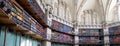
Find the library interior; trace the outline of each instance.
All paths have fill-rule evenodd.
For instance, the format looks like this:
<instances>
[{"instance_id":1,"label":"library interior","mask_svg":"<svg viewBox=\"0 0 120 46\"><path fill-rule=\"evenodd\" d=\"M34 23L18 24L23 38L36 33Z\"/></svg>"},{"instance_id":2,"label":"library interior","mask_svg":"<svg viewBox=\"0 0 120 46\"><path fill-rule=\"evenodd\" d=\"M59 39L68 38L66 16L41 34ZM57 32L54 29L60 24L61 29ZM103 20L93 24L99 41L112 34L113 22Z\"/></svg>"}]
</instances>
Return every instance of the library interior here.
<instances>
[{"instance_id":1,"label":"library interior","mask_svg":"<svg viewBox=\"0 0 120 46\"><path fill-rule=\"evenodd\" d=\"M119 4L120 6L120 0L0 0L0 46L120 46L120 9Z\"/></svg>"}]
</instances>

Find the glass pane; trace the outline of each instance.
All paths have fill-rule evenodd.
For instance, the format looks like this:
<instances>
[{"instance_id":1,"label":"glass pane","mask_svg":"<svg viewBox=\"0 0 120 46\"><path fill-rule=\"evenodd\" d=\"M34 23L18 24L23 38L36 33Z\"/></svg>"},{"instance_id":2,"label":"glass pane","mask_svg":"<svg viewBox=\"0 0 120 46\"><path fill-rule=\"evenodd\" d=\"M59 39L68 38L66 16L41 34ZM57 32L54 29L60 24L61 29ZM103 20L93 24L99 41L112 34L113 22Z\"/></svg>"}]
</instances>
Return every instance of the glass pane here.
<instances>
[{"instance_id":1,"label":"glass pane","mask_svg":"<svg viewBox=\"0 0 120 46\"><path fill-rule=\"evenodd\" d=\"M32 46L32 41L33 43L32 39L29 40L30 46Z\"/></svg>"},{"instance_id":2,"label":"glass pane","mask_svg":"<svg viewBox=\"0 0 120 46\"><path fill-rule=\"evenodd\" d=\"M38 46L39 42L36 40L32 40L33 42L32 41L32 46Z\"/></svg>"},{"instance_id":3,"label":"glass pane","mask_svg":"<svg viewBox=\"0 0 120 46\"><path fill-rule=\"evenodd\" d=\"M37 41L35 39L35 46L37 46Z\"/></svg>"},{"instance_id":4,"label":"glass pane","mask_svg":"<svg viewBox=\"0 0 120 46\"><path fill-rule=\"evenodd\" d=\"M16 34L13 33L9 31L7 31L6 38L6 46L15 46L15 45L16 41L15 43L16 39Z\"/></svg>"},{"instance_id":5,"label":"glass pane","mask_svg":"<svg viewBox=\"0 0 120 46\"><path fill-rule=\"evenodd\" d=\"M20 46L26 46L26 41L25 36L24 38L22 35L21 40Z\"/></svg>"},{"instance_id":6,"label":"glass pane","mask_svg":"<svg viewBox=\"0 0 120 46\"><path fill-rule=\"evenodd\" d=\"M16 36L16 46L19 46L20 44L19 45L20 41L20 35L18 33Z\"/></svg>"},{"instance_id":7,"label":"glass pane","mask_svg":"<svg viewBox=\"0 0 120 46\"><path fill-rule=\"evenodd\" d=\"M5 28L4 30L1 26L0 28L0 46L3 46L4 42L4 38Z\"/></svg>"},{"instance_id":8,"label":"glass pane","mask_svg":"<svg viewBox=\"0 0 120 46\"><path fill-rule=\"evenodd\" d=\"M32 40L32 46L35 46L35 40Z\"/></svg>"},{"instance_id":9,"label":"glass pane","mask_svg":"<svg viewBox=\"0 0 120 46\"><path fill-rule=\"evenodd\" d=\"M26 46L31 46L33 44L29 41L31 40L28 36L26 39Z\"/></svg>"}]
</instances>

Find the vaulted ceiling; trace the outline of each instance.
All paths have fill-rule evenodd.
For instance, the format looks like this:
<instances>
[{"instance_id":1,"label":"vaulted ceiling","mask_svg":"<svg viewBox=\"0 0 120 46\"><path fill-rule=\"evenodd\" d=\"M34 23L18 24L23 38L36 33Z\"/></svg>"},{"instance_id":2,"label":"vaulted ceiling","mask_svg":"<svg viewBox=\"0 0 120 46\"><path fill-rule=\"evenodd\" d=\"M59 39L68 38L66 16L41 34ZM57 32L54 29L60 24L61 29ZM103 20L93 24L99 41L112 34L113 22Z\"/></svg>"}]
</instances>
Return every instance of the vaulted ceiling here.
<instances>
[{"instance_id":1,"label":"vaulted ceiling","mask_svg":"<svg viewBox=\"0 0 120 46\"><path fill-rule=\"evenodd\" d=\"M76 1L77 5L76 8L77 6L76 10L77 8L76 12L76 16L82 15L84 11L91 10L89 11L94 12L101 17L101 19L105 20L106 12L108 12L110 4L112 0L78 0ZM79 17L78 16L78 18L79 18Z\"/></svg>"},{"instance_id":2,"label":"vaulted ceiling","mask_svg":"<svg viewBox=\"0 0 120 46\"><path fill-rule=\"evenodd\" d=\"M77 0L77 12L76 13L77 15L82 14L80 13L86 10L92 10L96 12L101 15L104 15L106 12L107 8L108 8L111 1L112 0Z\"/></svg>"},{"instance_id":3,"label":"vaulted ceiling","mask_svg":"<svg viewBox=\"0 0 120 46\"><path fill-rule=\"evenodd\" d=\"M101 18L105 19L104 18L105 14L106 16L106 12L108 12L109 8L109 6L112 0L64 0L62 1L66 2L67 5L70 9L72 15L73 15L75 21L76 19L76 17L82 14L82 12L86 11L87 10L91 10L91 11L96 13L97 14L101 16Z\"/></svg>"}]
</instances>

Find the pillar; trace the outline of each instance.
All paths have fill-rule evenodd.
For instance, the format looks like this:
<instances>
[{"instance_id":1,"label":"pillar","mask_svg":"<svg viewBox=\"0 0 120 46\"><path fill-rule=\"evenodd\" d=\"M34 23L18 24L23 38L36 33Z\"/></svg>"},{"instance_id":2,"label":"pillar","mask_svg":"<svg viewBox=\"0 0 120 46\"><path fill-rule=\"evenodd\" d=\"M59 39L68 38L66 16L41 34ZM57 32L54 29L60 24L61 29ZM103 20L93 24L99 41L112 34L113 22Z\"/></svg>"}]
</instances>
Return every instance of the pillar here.
<instances>
[{"instance_id":1,"label":"pillar","mask_svg":"<svg viewBox=\"0 0 120 46\"><path fill-rule=\"evenodd\" d=\"M50 28L46 28L47 38L49 40L51 40L51 29ZM51 42L49 41L43 41L41 46L51 46Z\"/></svg>"},{"instance_id":2,"label":"pillar","mask_svg":"<svg viewBox=\"0 0 120 46\"><path fill-rule=\"evenodd\" d=\"M74 46L79 46L79 36L74 36L75 44ZM78 28L73 29L75 30L75 35L78 35L78 31L79 33Z\"/></svg>"},{"instance_id":3,"label":"pillar","mask_svg":"<svg viewBox=\"0 0 120 46\"><path fill-rule=\"evenodd\" d=\"M111 46L107 43L109 43L109 36L104 36L104 46ZM104 35L109 35L109 31L108 27L104 27L103 29Z\"/></svg>"},{"instance_id":4,"label":"pillar","mask_svg":"<svg viewBox=\"0 0 120 46\"><path fill-rule=\"evenodd\" d=\"M75 38L75 45L73 46L79 46L79 37L78 36L74 36Z\"/></svg>"},{"instance_id":5,"label":"pillar","mask_svg":"<svg viewBox=\"0 0 120 46\"><path fill-rule=\"evenodd\" d=\"M43 41L41 46L51 46L51 42L47 41Z\"/></svg>"}]
</instances>

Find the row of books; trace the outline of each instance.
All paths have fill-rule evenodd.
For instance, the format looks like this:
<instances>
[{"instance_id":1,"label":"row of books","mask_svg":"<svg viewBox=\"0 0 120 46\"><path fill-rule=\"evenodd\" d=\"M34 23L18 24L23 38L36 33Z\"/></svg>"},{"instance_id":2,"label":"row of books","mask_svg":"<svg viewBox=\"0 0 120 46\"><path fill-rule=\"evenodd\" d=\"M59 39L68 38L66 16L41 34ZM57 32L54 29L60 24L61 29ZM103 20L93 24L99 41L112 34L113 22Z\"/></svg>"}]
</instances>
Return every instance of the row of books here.
<instances>
[{"instance_id":1,"label":"row of books","mask_svg":"<svg viewBox=\"0 0 120 46\"><path fill-rule=\"evenodd\" d=\"M99 32L99 29L79 29L79 34L77 35L82 36L100 36L100 34L98 34L102 32Z\"/></svg>"},{"instance_id":2,"label":"row of books","mask_svg":"<svg viewBox=\"0 0 120 46\"><path fill-rule=\"evenodd\" d=\"M115 27L110 27L109 30L109 38L110 44L120 44L120 34L119 36L120 32L120 26L113 26Z\"/></svg>"},{"instance_id":3,"label":"row of books","mask_svg":"<svg viewBox=\"0 0 120 46\"><path fill-rule=\"evenodd\" d=\"M110 27L109 30L109 35L116 35L120 34L120 26L116 26L114 27Z\"/></svg>"},{"instance_id":4,"label":"row of books","mask_svg":"<svg viewBox=\"0 0 120 46\"><path fill-rule=\"evenodd\" d=\"M6 12L4 13L8 13L7 14L11 12L11 9L10 2L2 0L0 0L0 8L4 11Z\"/></svg>"},{"instance_id":5,"label":"row of books","mask_svg":"<svg viewBox=\"0 0 120 46\"><path fill-rule=\"evenodd\" d=\"M120 35L115 35L117 36L109 36L110 40L109 38L110 43L115 44L120 44Z\"/></svg>"},{"instance_id":6,"label":"row of books","mask_svg":"<svg viewBox=\"0 0 120 46\"><path fill-rule=\"evenodd\" d=\"M45 9L43 9L42 11L42 7L45 7L41 1L42 0L40 0L39 4L36 0L25 0L30 6L30 7L34 10L30 13L34 14L35 13L37 14L35 15L42 19L45 23L47 22L47 18L45 14L44 15L43 10L45 11ZM33 11L35 12L33 13L32 13ZM18 1L19 3L19 0ZM24 5L24 4L23 3L23 5ZM27 7L27 6L26 5L26 7Z\"/></svg>"},{"instance_id":7,"label":"row of books","mask_svg":"<svg viewBox=\"0 0 120 46\"><path fill-rule=\"evenodd\" d=\"M72 31L72 27L66 25L54 20L52 20L52 26L51 27L59 31L72 34L73 32Z\"/></svg>"},{"instance_id":8,"label":"row of books","mask_svg":"<svg viewBox=\"0 0 120 46\"><path fill-rule=\"evenodd\" d=\"M51 36L51 40L58 42L65 43L72 43L73 45L74 41L74 37L63 33L53 32L52 32Z\"/></svg>"},{"instance_id":9,"label":"row of books","mask_svg":"<svg viewBox=\"0 0 120 46\"><path fill-rule=\"evenodd\" d=\"M79 37L79 43L82 44L98 44L102 41L98 38L100 37Z\"/></svg>"}]
</instances>

